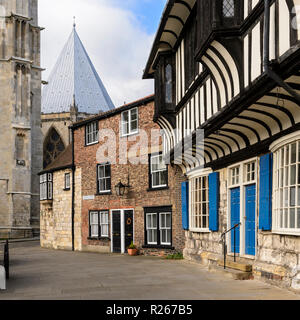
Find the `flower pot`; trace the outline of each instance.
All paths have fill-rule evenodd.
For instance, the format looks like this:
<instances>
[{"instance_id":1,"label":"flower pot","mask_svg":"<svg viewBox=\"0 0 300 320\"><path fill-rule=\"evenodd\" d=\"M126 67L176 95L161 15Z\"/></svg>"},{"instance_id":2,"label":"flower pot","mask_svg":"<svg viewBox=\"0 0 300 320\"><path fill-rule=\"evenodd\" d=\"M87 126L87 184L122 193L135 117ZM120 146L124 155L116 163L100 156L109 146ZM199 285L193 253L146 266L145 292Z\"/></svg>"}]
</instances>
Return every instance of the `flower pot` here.
<instances>
[{"instance_id":1,"label":"flower pot","mask_svg":"<svg viewBox=\"0 0 300 320\"><path fill-rule=\"evenodd\" d=\"M128 254L131 256L136 256L138 252L138 250L136 249L128 249Z\"/></svg>"}]
</instances>

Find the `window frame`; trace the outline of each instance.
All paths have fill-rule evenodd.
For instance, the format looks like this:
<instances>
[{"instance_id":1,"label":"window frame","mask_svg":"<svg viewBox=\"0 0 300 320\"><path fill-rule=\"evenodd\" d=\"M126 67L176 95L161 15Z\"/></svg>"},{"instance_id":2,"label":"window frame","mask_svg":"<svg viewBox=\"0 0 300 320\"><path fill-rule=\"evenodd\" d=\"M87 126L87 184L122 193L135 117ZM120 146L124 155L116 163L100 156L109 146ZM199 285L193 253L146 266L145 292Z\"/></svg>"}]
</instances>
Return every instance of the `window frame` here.
<instances>
[{"instance_id":1,"label":"window frame","mask_svg":"<svg viewBox=\"0 0 300 320\"><path fill-rule=\"evenodd\" d=\"M51 173L45 173L40 175L40 201L51 200L53 200L53 174ZM43 192L42 190L43 188Z\"/></svg>"},{"instance_id":2,"label":"window frame","mask_svg":"<svg viewBox=\"0 0 300 320\"><path fill-rule=\"evenodd\" d=\"M153 172L152 169L152 162L153 158L162 157L162 162L164 163L163 159L163 155L160 151L160 153L157 153L149 154L149 159L148 163L149 169L149 191L153 190L159 190L168 189L169 183L168 165L166 163L165 165L166 169L164 170L157 170ZM153 174L155 174L156 173L164 173L165 175L166 180L166 184L161 185L153 186Z\"/></svg>"},{"instance_id":3,"label":"window frame","mask_svg":"<svg viewBox=\"0 0 300 320\"><path fill-rule=\"evenodd\" d=\"M95 194L100 195L107 194L111 194L112 190L111 185L112 176L111 169L111 164L109 163L104 163L100 164L97 164L97 169L96 167L97 173L97 193ZM110 176L100 177L99 173L99 169L100 167L104 167L104 172L106 172L106 167L109 167ZM105 180L105 186L107 183L107 179L108 181L109 189L104 190L100 190L100 180Z\"/></svg>"},{"instance_id":4,"label":"window frame","mask_svg":"<svg viewBox=\"0 0 300 320\"><path fill-rule=\"evenodd\" d=\"M65 173L64 177L64 181L65 187L64 185L64 190L67 191L71 189L71 173L69 172L67 173ZM68 180L67 179L67 177L69 177L68 179L70 179ZM67 181L69 182L68 183L70 184L67 184Z\"/></svg>"},{"instance_id":5,"label":"window frame","mask_svg":"<svg viewBox=\"0 0 300 320\"><path fill-rule=\"evenodd\" d=\"M291 235L300 236L300 225L299 221L300 217L300 136L296 135L294 139L288 139L277 145L276 148L270 148L273 153L273 167L272 172L273 176L272 193L272 232L278 234ZM291 209L294 209L295 228L290 227ZM292 162L292 145L296 144L296 157L295 162ZM291 173L293 165L295 168L295 183L291 183ZM291 188L295 189L294 199L295 197L294 205L291 205ZM286 157L286 151L288 148L288 160ZM285 190L287 190L287 199L285 199ZM287 221L285 221L286 209L287 211ZM287 223L288 227L285 227ZM282 216L282 222L281 219L281 214Z\"/></svg>"},{"instance_id":6,"label":"window frame","mask_svg":"<svg viewBox=\"0 0 300 320\"><path fill-rule=\"evenodd\" d=\"M99 126L98 121L94 121L85 125L85 146L90 146L99 143ZM96 133L96 137L94 141L89 142L89 136L94 136L92 135ZM94 129L94 131L88 132L90 126L94 126L92 125L96 125L96 128L92 128Z\"/></svg>"},{"instance_id":7,"label":"window frame","mask_svg":"<svg viewBox=\"0 0 300 320\"><path fill-rule=\"evenodd\" d=\"M169 207L154 207L144 208L144 248L165 248L169 249L172 248L173 238L173 217L172 208L171 206ZM161 227L161 220L163 215L169 215L170 217L170 227ZM148 228L148 219L147 219L151 214L151 216L155 215L156 217L156 227ZM155 242L151 241L150 243L148 240L148 231L153 229L156 233L157 237L156 236L157 241ZM162 232L166 231L170 230L169 232L170 238L170 242L162 242Z\"/></svg>"},{"instance_id":8,"label":"window frame","mask_svg":"<svg viewBox=\"0 0 300 320\"><path fill-rule=\"evenodd\" d=\"M120 127L121 137L126 137L140 133L139 132L139 111L138 107L136 107L122 112L121 115L121 122ZM134 110L135 110L137 114L137 118L136 120L132 120L132 114ZM137 128L136 130L132 130L132 122L133 122L136 121L137 123ZM124 133L124 126L123 126L126 122L128 125L128 133ZM127 112L128 114L128 122L124 121L124 116Z\"/></svg>"},{"instance_id":9,"label":"window frame","mask_svg":"<svg viewBox=\"0 0 300 320\"><path fill-rule=\"evenodd\" d=\"M110 221L109 210L90 210L89 213L89 239L94 240L109 239L110 231ZM97 225L98 229L97 227L98 232L97 235L93 235L92 230L92 225ZM92 223L92 221L91 216L94 215L92 214L97 215L97 223ZM105 215L103 214L107 215L107 223L102 223L102 215ZM107 226L107 233L103 234L102 230L104 225Z\"/></svg>"},{"instance_id":10,"label":"window frame","mask_svg":"<svg viewBox=\"0 0 300 320\"><path fill-rule=\"evenodd\" d=\"M210 174L206 173L204 174L192 177L189 180L189 217L190 225L189 230L193 232L204 233L208 233L210 232L209 227L209 175ZM197 227L194 219L199 219L199 222L204 222L201 220L203 216L202 211L203 205L207 206L206 207L207 213L205 216L207 217L206 222L206 226L204 227ZM201 179L201 189L197 190L202 192L200 198L198 195L198 198L199 202L194 202L193 200L195 196L194 193L196 191L194 183L199 179ZM199 215L195 214L194 211L193 206L197 205L199 206L199 211L201 207L201 214ZM203 203L202 199L203 195L203 191L205 191L206 197L206 199L204 203ZM206 188L204 189L202 188L203 184L203 179L206 179Z\"/></svg>"}]
</instances>

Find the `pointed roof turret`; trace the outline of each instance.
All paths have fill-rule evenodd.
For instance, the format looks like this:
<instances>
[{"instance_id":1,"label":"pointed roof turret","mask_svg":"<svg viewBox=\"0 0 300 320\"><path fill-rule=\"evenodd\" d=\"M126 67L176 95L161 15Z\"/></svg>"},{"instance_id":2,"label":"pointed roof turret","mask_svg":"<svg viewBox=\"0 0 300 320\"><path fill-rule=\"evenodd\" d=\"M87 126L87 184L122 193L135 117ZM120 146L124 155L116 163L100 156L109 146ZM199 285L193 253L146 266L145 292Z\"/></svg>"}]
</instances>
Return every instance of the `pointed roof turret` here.
<instances>
[{"instance_id":1,"label":"pointed roof turret","mask_svg":"<svg viewBox=\"0 0 300 320\"><path fill-rule=\"evenodd\" d=\"M78 112L83 112L91 114L96 114L102 111L108 111L114 109L115 107L102 82L89 57L77 33L76 29L75 16L74 18L73 30L56 63L49 77L48 85L44 87L42 95L42 113L47 114L51 113L70 112L70 107L73 103L74 95L76 98L76 104L78 107Z\"/></svg>"}]
</instances>

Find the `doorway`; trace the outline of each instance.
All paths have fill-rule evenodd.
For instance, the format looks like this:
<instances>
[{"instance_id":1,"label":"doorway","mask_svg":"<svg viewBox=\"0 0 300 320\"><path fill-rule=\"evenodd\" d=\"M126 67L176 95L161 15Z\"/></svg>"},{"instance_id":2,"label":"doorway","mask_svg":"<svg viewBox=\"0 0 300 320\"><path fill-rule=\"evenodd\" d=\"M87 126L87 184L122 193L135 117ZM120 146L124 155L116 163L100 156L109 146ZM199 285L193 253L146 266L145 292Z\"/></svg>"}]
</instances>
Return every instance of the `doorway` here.
<instances>
[{"instance_id":1,"label":"doorway","mask_svg":"<svg viewBox=\"0 0 300 320\"><path fill-rule=\"evenodd\" d=\"M111 234L111 251L115 253L127 253L127 249L128 247L134 239L134 209L121 209L119 210L111 210L111 223L112 227Z\"/></svg>"}]
</instances>

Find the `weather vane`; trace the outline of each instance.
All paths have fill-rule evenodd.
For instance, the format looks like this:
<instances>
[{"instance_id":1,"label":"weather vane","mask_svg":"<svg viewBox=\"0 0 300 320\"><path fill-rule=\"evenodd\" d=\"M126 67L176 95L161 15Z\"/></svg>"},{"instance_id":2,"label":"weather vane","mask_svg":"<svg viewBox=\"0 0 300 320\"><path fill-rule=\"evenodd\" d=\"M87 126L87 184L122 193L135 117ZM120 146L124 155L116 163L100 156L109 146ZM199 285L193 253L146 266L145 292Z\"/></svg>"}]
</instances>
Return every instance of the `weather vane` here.
<instances>
[{"instance_id":1,"label":"weather vane","mask_svg":"<svg viewBox=\"0 0 300 320\"><path fill-rule=\"evenodd\" d=\"M76 18L77 17L73 16L73 26L75 29L76 25Z\"/></svg>"}]
</instances>

